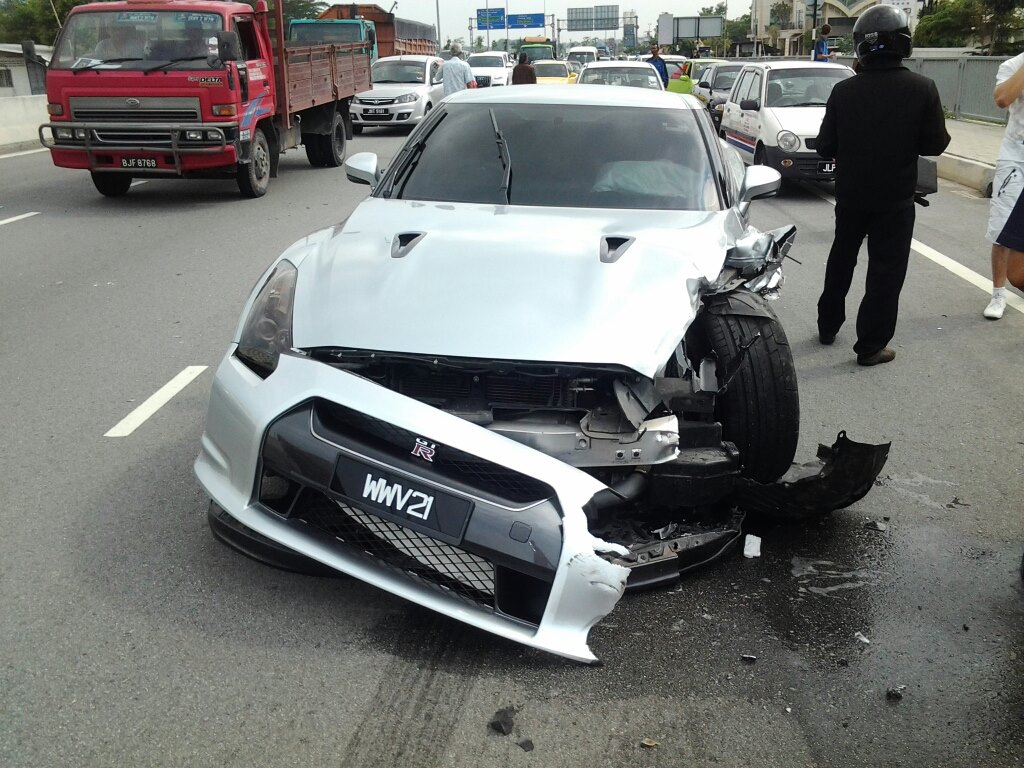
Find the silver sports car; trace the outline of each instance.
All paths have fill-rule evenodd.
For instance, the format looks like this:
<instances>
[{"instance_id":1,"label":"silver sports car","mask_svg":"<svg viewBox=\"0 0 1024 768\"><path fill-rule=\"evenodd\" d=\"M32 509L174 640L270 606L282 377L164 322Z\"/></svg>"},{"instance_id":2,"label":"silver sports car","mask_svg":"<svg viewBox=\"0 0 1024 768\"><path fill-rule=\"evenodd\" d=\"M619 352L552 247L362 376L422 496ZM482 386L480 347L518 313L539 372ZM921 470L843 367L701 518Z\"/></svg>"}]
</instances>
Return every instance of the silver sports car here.
<instances>
[{"instance_id":1,"label":"silver sports car","mask_svg":"<svg viewBox=\"0 0 1024 768\"><path fill-rule=\"evenodd\" d=\"M438 104L384 171L373 154L354 154L345 165L350 180L371 185L372 193L346 220L296 242L270 266L254 290L216 376L196 474L212 500L209 517L215 535L246 553L282 568L349 575L479 628L575 660L594 661L586 635L628 589L664 583L729 551L740 537L744 512L794 517L845 506L868 492L888 446L864 446L841 437L802 478L789 473L800 425L796 373L784 331L766 301L782 287L781 263L794 238L792 227L761 234L747 223L749 201L776 193L780 174L766 167L747 167L717 139L705 109L693 98L640 89L519 86L463 91Z\"/></svg>"}]
</instances>

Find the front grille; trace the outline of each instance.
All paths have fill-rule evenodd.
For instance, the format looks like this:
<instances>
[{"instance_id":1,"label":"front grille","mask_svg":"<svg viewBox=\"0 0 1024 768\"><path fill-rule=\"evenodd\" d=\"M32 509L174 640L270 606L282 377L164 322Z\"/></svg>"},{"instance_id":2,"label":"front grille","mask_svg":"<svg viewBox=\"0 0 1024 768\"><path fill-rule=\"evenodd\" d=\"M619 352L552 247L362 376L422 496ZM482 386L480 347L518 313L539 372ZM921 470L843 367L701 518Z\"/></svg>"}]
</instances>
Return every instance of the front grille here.
<instances>
[{"instance_id":1,"label":"front grille","mask_svg":"<svg viewBox=\"0 0 1024 768\"><path fill-rule=\"evenodd\" d=\"M391 121L394 117L394 115L389 113L381 115L379 114L364 114L362 118L364 121L373 122L384 122Z\"/></svg>"},{"instance_id":2,"label":"front grille","mask_svg":"<svg viewBox=\"0 0 1024 768\"><path fill-rule=\"evenodd\" d=\"M98 142L106 144L141 146L165 148L171 147L172 141L170 134L165 131L152 133L148 132L128 131L118 131L96 130L94 134Z\"/></svg>"},{"instance_id":3,"label":"front grille","mask_svg":"<svg viewBox=\"0 0 1024 768\"><path fill-rule=\"evenodd\" d=\"M816 147L816 137L814 138L807 138L804 140L806 146L808 150L814 150Z\"/></svg>"},{"instance_id":4,"label":"front grille","mask_svg":"<svg viewBox=\"0 0 1024 768\"><path fill-rule=\"evenodd\" d=\"M517 503L532 502L550 498L554 495L553 490L544 483L534 478L449 446L438 445L430 466L430 475L466 484L472 488ZM418 438L424 437L405 429L340 405L321 400L316 402L315 409L325 428L336 434L339 443L354 439L387 454L407 461Z\"/></svg>"},{"instance_id":5,"label":"front grille","mask_svg":"<svg viewBox=\"0 0 1024 768\"><path fill-rule=\"evenodd\" d=\"M457 371L436 371L417 373L413 371L399 372L389 388L423 402L434 403L454 399L475 400L485 407L513 409L522 408L562 408L575 406L569 395L567 379L555 376L531 376L510 374L480 373Z\"/></svg>"},{"instance_id":6,"label":"front grille","mask_svg":"<svg viewBox=\"0 0 1024 768\"><path fill-rule=\"evenodd\" d=\"M104 122L157 122L164 123L187 122L196 122L201 119L197 109L164 109L160 110L126 109L115 110L107 109L75 108L73 112L73 119L77 121Z\"/></svg>"},{"instance_id":7,"label":"front grille","mask_svg":"<svg viewBox=\"0 0 1024 768\"><path fill-rule=\"evenodd\" d=\"M477 606L494 610L494 567L489 561L456 547L411 530L349 505L306 491L307 503L298 503L292 519L298 519L343 543L353 552L385 564L409 577L442 593Z\"/></svg>"},{"instance_id":8,"label":"front grille","mask_svg":"<svg viewBox=\"0 0 1024 768\"><path fill-rule=\"evenodd\" d=\"M491 76L487 75L477 75L475 77L478 87L490 87L491 83Z\"/></svg>"},{"instance_id":9,"label":"front grille","mask_svg":"<svg viewBox=\"0 0 1024 768\"><path fill-rule=\"evenodd\" d=\"M360 98L358 103L366 105L381 106L390 105L394 103L394 98Z\"/></svg>"}]
</instances>

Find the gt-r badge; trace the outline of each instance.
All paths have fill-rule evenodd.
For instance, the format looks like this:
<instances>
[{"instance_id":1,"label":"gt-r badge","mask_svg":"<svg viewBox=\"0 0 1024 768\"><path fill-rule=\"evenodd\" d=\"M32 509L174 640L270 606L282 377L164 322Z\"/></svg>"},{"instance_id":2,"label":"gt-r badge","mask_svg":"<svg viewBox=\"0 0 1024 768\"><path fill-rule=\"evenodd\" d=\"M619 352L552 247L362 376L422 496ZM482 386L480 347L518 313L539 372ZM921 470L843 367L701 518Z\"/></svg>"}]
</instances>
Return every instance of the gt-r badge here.
<instances>
[{"instance_id":1,"label":"gt-r badge","mask_svg":"<svg viewBox=\"0 0 1024 768\"><path fill-rule=\"evenodd\" d=\"M433 462L433 458L436 451L436 444L429 443L424 439L420 438L416 438L415 444L411 452L412 455L419 457L429 462Z\"/></svg>"}]
</instances>

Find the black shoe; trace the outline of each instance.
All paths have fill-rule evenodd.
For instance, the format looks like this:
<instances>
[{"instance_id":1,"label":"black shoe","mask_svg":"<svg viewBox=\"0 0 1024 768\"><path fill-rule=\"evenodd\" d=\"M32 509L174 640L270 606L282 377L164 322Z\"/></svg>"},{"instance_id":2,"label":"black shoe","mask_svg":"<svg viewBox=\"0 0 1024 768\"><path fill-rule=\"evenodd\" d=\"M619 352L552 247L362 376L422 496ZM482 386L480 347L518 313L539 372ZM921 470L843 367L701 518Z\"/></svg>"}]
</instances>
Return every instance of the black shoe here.
<instances>
[{"instance_id":1,"label":"black shoe","mask_svg":"<svg viewBox=\"0 0 1024 768\"><path fill-rule=\"evenodd\" d=\"M864 366L872 366L887 363L893 361L896 355L893 349L886 347L873 354L867 355L857 355L857 364Z\"/></svg>"},{"instance_id":2,"label":"black shoe","mask_svg":"<svg viewBox=\"0 0 1024 768\"><path fill-rule=\"evenodd\" d=\"M819 342L823 345L832 345L836 338L836 334L828 334L824 332L819 331Z\"/></svg>"}]
</instances>

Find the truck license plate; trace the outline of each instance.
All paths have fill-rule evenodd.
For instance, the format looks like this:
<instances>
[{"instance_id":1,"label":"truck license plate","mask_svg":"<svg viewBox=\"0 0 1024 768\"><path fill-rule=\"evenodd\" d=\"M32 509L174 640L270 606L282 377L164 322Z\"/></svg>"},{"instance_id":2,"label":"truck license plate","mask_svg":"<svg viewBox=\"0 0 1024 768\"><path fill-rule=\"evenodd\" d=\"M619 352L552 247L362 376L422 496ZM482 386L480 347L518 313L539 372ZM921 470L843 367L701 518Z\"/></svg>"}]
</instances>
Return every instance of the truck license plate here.
<instances>
[{"instance_id":1,"label":"truck license plate","mask_svg":"<svg viewBox=\"0 0 1024 768\"><path fill-rule=\"evenodd\" d=\"M818 173L834 173L836 169L835 165L835 161L822 161L818 163Z\"/></svg>"},{"instance_id":2,"label":"truck license plate","mask_svg":"<svg viewBox=\"0 0 1024 768\"><path fill-rule=\"evenodd\" d=\"M155 158L121 158L121 168L157 168L157 162Z\"/></svg>"},{"instance_id":3,"label":"truck license plate","mask_svg":"<svg viewBox=\"0 0 1024 768\"><path fill-rule=\"evenodd\" d=\"M384 115L388 114L388 109L384 108L368 108L364 109L364 115Z\"/></svg>"}]
</instances>

